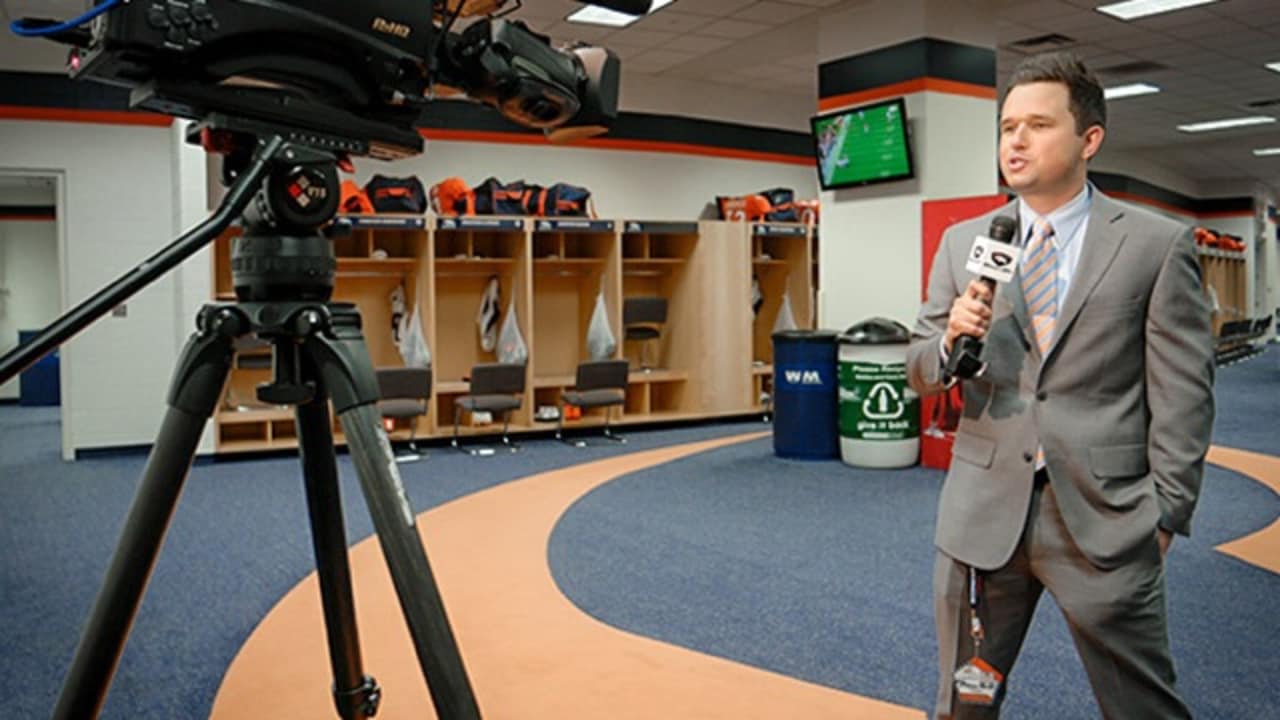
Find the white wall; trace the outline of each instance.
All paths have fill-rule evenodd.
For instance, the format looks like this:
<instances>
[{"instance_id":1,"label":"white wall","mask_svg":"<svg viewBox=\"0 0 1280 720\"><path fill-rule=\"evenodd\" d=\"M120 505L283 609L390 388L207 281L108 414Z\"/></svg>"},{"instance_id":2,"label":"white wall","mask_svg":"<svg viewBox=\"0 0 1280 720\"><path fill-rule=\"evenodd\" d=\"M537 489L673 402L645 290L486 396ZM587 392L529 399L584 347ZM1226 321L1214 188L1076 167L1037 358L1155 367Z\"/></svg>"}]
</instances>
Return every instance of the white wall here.
<instances>
[{"instance_id":1,"label":"white wall","mask_svg":"<svg viewBox=\"0 0 1280 720\"><path fill-rule=\"evenodd\" d=\"M1119 174L1130 178L1139 179L1150 184L1194 198L1207 197L1197 182L1153 162L1144 156L1126 152L1109 150L1104 140L1103 148L1088 166L1091 171Z\"/></svg>"},{"instance_id":2,"label":"white wall","mask_svg":"<svg viewBox=\"0 0 1280 720\"><path fill-rule=\"evenodd\" d=\"M627 71L624 59L619 104L625 111L698 118L717 121L805 132L809 132L809 119L816 104L816 87L817 67L813 68L814 90L808 93L790 93L705 82L666 76L659 77Z\"/></svg>"},{"instance_id":3,"label":"white wall","mask_svg":"<svg viewBox=\"0 0 1280 720\"><path fill-rule=\"evenodd\" d=\"M0 121L0 161L5 167L63 173L65 237L63 307L73 307L171 241L175 235L175 193L197 192L203 200L203 185L195 189L175 182L173 128L45 122ZM164 411L165 395L178 344L174 311L180 304L173 274L162 278L127 303L127 316L103 318L62 348L63 390L64 455L75 449L142 444L152 441Z\"/></svg>"},{"instance_id":4,"label":"white wall","mask_svg":"<svg viewBox=\"0 0 1280 720\"><path fill-rule=\"evenodd\" d=\"M917 177L913 180L823 193L819 269L819 326L838 330L873 316L887 317L911 327L920 305L921 239L921 203L925 200L990 194L996 192L996 124L994 103L990 100L937 93L914 93L906 98Z\"/></svg>"},{"instance_id":5,"label":"white wall","mask_svg":"<svg viewBox=\"0 0 1280 720\"><path fill-rule=\"evenodd\" d=\"M0 354L6 353L18 345L18 330L40 329L57 316L59 308L59 291L56 224L51 220L0 220ZM0 399L15 399L19 397L20 381L15 379L0 386Z\"/></svg>"},{"instance_id":6,"label":"white wall","mask_svg":"<svg viewBox=\"0 0 1280 720\"><path fill-rule=\"evenodd\" d=\"M427 187L447 177L460 176L472 187L492 175L505 182L521 179L543 185L561 181L590 188L599 218L655 220L688 220L697 218L707 204L714 202L715 196L745 194L779 186L794 188L799 198L817 197L816 172L811 164L797 165L670 153L447 141L429 141L424 155L391 163L362 159L356 161L356 182L362 185L375 173L391 176L417 175Z\"/></svg>"},{"instance_id":7,"label":"white wall","mask_svg":"<svg viewBox=\"0 0 1280 720\"><path fill-rule=\"evenodd\" d=\"M921 202L925 200L989 194L997 190L996 151L996 108L993 100L922 91L905 96L917 176L914 180L822 193L818 318L820 327L841 329L872 316L883 316L911 326L920 307L921 229ZM819 32L818 62L831 62L927 36L980 47L995 47L995 27L990 9L977 0L865 0L824 16Z\"/></svg>"}]
</instances>

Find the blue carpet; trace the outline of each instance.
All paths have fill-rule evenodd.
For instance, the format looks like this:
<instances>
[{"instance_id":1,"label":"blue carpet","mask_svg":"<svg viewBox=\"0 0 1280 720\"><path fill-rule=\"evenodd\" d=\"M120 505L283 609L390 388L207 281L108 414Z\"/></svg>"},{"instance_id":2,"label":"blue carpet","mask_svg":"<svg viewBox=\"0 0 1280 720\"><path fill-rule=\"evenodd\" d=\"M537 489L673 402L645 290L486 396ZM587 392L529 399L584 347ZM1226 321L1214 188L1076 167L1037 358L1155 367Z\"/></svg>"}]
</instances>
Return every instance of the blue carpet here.
<instances>
[{"instance_id":1,"label":"blue carpet","mask_svg":"<svg viewBox=\"0 0 1280 720\"><path fill-rule=\"evenodd\" d=\"M285 593L315 569L304 492L296 458L279 458L197 463L185 487L101 717L106 718L206 718L222 675L255 626ZM7 697L0 718L48 717L116 543L146 459L142 454L92 458L68 464L60 460L57 409L0 406L0 648L0 696ZM629 433L629 444L574 449L550 440L529 441L520 453L473 459L446 448L434 448L426 461L400 466L408 495L418 512L494 485L539 472L617 454L762 429L759 421ZM349 456L338 456L348 534L352 544L373 533Z\"/></svg>"},{"instance_id":2,"label":"blue carpet","mask_svg":"<svg viewBox=\"0 0 1280 720\"><path fill-rule=\"evenodd\" d=\"M860 472L834 462L804 463L775 459L766 440L735 446L618 479L589 494L571 508L553 533L549 558L558 583L577 605L608 623L677 644L836 687L922 708L930 705L936 676L929 591L932 528L940 473L927 470ZM303 492L294 458L199 463L187 483L103 714L107 718L193 718L206 716L223 672L263 615L314 567ZM47 717L117 538L145 460L140 454L61 462L56 411L0 405L0 694L7 699L0 717ZM1200 718L1275 718L1280 630L1269 600L1280 593L1277 577L1212 551L1213 545L1264 526L1280 513L1280 499L1256 483L1215 467L1207 475L1194 538L1178 540L1169 561L1173 642L1183 688ZM408 492L418 512L517 477L619 453L759 430L757 422L631 433L631 444L575 450L551 441L529 441L520 455L473 459L439 448L423 463L401 466ZM1088 687L1056 609L1045 601L1014 677L1006 718L1096 717ZM1275 351L1219 371L1216 443L1280 455L1276 431L1280 353ZM349 537L353 543L372 533L349 459L339 456Z\"/></svg>"},{"instance_id":3,"label":"blue carpet","mask_svg":"<svg viewBox=\"0 0 1280 720\"><path fill-rule=\"evenodd\" d=\"M635 633L841 689L923 709L932 707L937 675L931 597L932 533L942 472L917 468L895 471L856 470L837 462L806 463L777 459L766 440L722 449L618 479L586 495L565 514L552 536L549 561L559 586L580 608L605 622ZM1198 717L1251 719L1278 716L1275 679L1280 673L1280 628L1270 599L1280 593L1279 577L1213 551L1213 546L1269 524L1280 512L1280 498L1256 482L1212 466L1207 473L1192 539L1178 538L1168 560L1172 644L1183 690ZM1011 683L1004 718L1087 718L1099 715L1066 627L1050 598L1043 599ZM1215 443L1280 455L1275 426L1280 385L1276 351L1220 371L1216 390L1220 410Z\"/></svg>"}]
</instances>

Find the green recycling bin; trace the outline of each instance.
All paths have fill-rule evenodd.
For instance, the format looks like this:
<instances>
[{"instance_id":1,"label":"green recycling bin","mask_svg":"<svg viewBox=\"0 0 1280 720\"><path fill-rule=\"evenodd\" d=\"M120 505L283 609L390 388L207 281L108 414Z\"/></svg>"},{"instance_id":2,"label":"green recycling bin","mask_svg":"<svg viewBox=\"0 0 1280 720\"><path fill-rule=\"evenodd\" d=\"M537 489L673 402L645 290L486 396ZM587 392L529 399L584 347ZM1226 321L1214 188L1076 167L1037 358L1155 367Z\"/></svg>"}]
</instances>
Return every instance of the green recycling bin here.
<instances>
[{"instance_id":1,"label":"green recycling bin","mask_svg":"<svg viewBox=\"0 0 1280 720\"><path fill-rule=\"evenodd\" d=\"M838 420L842 461L849 465L874 468L895 468L916 465L919 455L919 397L907 386L906 352L911 333L901 323L883 318L873 318L850 327L838 338L838 395L839 399Z\"/></svg>"}]
</instances>

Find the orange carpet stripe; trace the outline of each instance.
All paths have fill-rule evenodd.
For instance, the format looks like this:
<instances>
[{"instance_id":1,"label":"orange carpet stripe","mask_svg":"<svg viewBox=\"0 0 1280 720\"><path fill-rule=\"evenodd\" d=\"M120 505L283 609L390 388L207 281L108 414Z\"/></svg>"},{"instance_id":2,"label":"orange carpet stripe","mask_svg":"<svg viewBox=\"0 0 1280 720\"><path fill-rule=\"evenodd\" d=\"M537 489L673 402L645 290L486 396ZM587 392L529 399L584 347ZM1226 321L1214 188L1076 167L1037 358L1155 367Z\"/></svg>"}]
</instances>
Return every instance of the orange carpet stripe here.
<instances>
[{"instance_id":1,"label":"orange carpet stripe","mask_svg":"<svg viewBox=\"0 0 1280 720\"><path fill-rule=\"evenodd\" d=\"M547 543L560 517L578 498L614 478L714 449L766 436L763 432L623 455L524 478L455 500L419 516L419 525L484 718L488 719L651 720L658 718L746 720L779 718L897 720L924 718L924 712L854 695L621 631L583 613L559 591L547 563ZM314 573L288 593L254 631L226 673L210 716L215 720L266 717L278 720L334 717L317 579ZM376 538L357 543L350 555L366 672L376 677L384 692L378 720L435 718Z\"/></svg>"},{"instance_id":2,"label":"orange carpet stripe","mask_svg":"<svg viewBox=\"0 0 1280 720\"><path fill-rule=\"evenodd\" d=\"M1280 574L1280 517L1268 526L1236 540L1216 546L1218 551L1274 573ZM1207 456L1209 462L1245 475L1268 487L1280 496L1280 458L1237 449L1213 446Z\"/></svg>"}]
</instances>

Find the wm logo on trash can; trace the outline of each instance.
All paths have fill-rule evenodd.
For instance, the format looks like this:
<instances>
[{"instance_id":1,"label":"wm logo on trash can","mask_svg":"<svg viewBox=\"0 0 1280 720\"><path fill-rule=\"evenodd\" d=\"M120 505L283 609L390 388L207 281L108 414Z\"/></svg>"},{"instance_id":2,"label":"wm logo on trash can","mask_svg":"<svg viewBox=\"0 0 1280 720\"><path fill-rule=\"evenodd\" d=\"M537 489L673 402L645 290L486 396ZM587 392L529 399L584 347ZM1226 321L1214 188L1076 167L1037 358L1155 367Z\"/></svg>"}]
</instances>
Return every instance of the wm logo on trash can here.
<instances>
[{"instance_id":1,"label":"wm logo on trash can","mask_svg":"<svg viewBox=\"0 0 1280 720\"><path fill-rule=\"evenodd\" d=\"M822 385L822 380L819 372L815 370L785 370L784 377L787 383L795 385Z\"/></svg>"}]
</instances>

